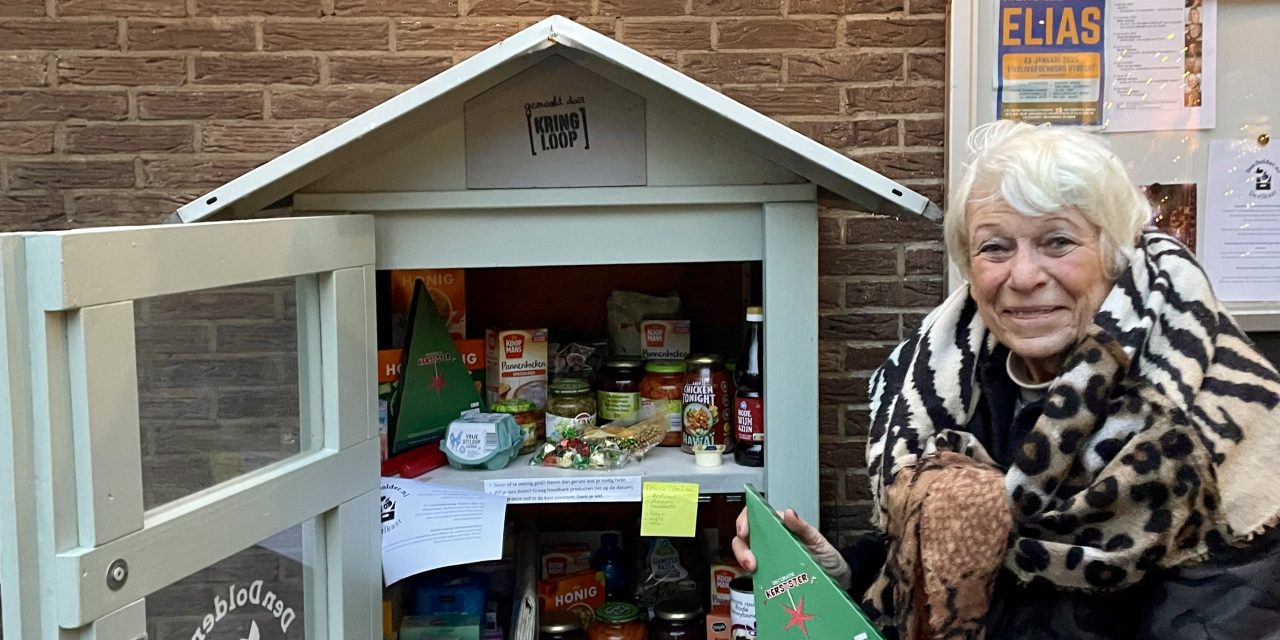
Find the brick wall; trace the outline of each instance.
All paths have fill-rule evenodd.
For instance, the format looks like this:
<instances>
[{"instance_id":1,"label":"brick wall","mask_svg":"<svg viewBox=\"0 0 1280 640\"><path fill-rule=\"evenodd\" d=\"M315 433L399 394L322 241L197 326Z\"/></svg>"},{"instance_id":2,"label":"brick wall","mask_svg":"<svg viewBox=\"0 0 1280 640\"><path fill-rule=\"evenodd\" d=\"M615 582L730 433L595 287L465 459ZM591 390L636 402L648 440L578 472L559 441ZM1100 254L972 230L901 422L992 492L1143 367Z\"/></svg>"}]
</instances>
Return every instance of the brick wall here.
<instances>
[{"instance_id":1,"label":"brick wall","mask_svg":"<svg viewBox=\"0 0 1280 640\"><path fill-rule=\"evenodd\" d=\"M159 222L177 206L551 13L566 15L654 56L940 202L941 193L946 0L0 0L0 225L9 230ZM821 478L824 530L840 540L867 525L867 493L863 467L866 379L888 351L941 296L943 263L939 229L918 221L869 216L827 201L820 219Z\"/></svg>"}]
</instances>

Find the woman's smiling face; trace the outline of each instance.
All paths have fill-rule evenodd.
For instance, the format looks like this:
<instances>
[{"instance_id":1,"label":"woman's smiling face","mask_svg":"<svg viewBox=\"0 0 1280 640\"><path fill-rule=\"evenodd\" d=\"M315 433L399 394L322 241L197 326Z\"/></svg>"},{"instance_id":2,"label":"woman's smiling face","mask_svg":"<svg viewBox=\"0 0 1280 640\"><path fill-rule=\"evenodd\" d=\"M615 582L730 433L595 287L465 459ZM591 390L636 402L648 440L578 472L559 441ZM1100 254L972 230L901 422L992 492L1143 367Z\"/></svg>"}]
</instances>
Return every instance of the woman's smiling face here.
<instances>
[{"instance_id":1,"label":"woman's smiling face","mask_svg":"<svg viewBox=\"0 0 1280 640\"><path fill-rule=\"evenodd\" d=\"M999 198L985 198L969 206L967 220L970 256L971 294L986 325L1004 345L1026 362L1028 372L1040 383L1057 375L1063 358L1088 327L1113 283L1106 275L1097 227L1072 208L1040 217L1024 216Z\"/></svg>"}]
</instances>

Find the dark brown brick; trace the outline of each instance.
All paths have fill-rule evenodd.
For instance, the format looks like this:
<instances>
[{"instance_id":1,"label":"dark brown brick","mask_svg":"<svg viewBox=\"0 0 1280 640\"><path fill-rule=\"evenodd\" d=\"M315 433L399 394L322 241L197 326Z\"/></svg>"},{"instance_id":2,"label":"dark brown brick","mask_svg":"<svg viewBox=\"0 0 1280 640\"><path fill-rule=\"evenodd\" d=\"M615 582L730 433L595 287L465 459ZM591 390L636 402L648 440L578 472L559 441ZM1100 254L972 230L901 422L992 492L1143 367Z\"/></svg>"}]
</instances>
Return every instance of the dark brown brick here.
<instances>
[{"instance_id":1,"label":"dark brown brick","mask_svg":"<svg viewBox=\"0 0 1280 640\"><path fill-rule=\"evenodd\" d=\"M903 80L905 63L902 53L886 53L852 54L844 52L826 52L816 55L795 55L787 57L788 81L800 83L841 82L865 82Z\"/></svg>"},{"instance_id":2,"label":"dark brown brick","mask_svg":"<svg viewBox=\"0 0 1280 640\"><path fill-rule=\"evenodd\" d=\"M598 12L602 15L613 16L641 17L646 16L670 16L685 14L686 0L600 0Z\"/></svg>"},{"instance_id":3,"label":"dark brown brick","mask_svg":"<svg viewBox=\"0 0 1280 640\"><path fill-rule=\"evenodd\" d=\"M908 80L917 80L944 81L946 76L946 53L908 53Z\"/></svg>"},{"instance_id":4,"label":"dark brown brick","mask_svg":"<svg viewBox=\"0 0 1280 640\"><path fill-rule=\"evenodd\" d=\"M182 57L142 56L67 56L59 55L56 64L59 83L71 85L127 85L131 86L148 85L182 85L186 77L185 63Z\"/></svg>"},{"instance_id":5,"label":"dark brown brick","mask_svg":"<svg viewBox=\"0 0 1280 640\"><path fill-rule=\"evenodd\" d=\"M143 125L121 124L69 125L66 130L66 152L87 154L102 153L165 152L188 153L194 150L193 142L194 134L192 125Z\"/></svg>"},{"instance_id":6,"label":"dark brown brick","mask_svg":"<svg viewBox=\"0 0 1280 640\"><path fill-rule=\"evenodd\" d=\"M330 56L330 82L334 84L374 84L378 83L397 84L413 84L421 82L449 68L452 64L452 57L435 55L388 56L379 54L371 56Z\"/></svg>"},{"instance_id":7,"label":"dark brown brick","mask_svg":"<svg viewBox=\"0 0 1280 640\"><path fill-rule=\"evenodd\" d=\"M323 16L321 0L195 0L195 16L225 16L229 17L260 16L319 17Z\"/></svg>"},{"instance_id":8,"label":"dark brown brick","mask_svg":"<svg viewBox=\"0 0 1280 640\"><path fill-rule=\"evenodd\" d=\"M848 283L846 290L846 306L851 309L863 307L915 307L926 306L931 307L941 302L944 289L940 280L907 280L905 281L864 281Z\"/></svg>"},{"instance_id":9,"label":"dark brown brick","mask_svg":"<svg viewBox=\"0 0 1280 640\"><path fill-rule=\"evenodd\" d=\"M313 89L293 91L272 91L272 117L282 119L315 118L348 118L359 114L396 95L399 91L395 89L369 88L345 88L341 89Z\"/></svg>"},{"instance_id":10,"label":"dark brown brick","mask_svg":"<svg viewBox=\"0 0 1280 640\"><path fill-rule=\"evenodd\" d=\"M908 249L905 254L905 275L942 275L945 270L945 254L940 247L935 249Z\"/></svg>"},{"instance_id":11,"label":"dark brown brick","mask_svg":"<svg viewBox=\"0 0 1280 640\"><path fill-rule=\"evenodd\" d=\"M54 194L24 195L7 195L0 192L0 230L4 232L58 228L64 226L63 216L64 212L62 198Z\"/></svg>"},{"instance_id":12,"label":"dark brown brick","mask_svg":"<svg viewBox=\"0 0 1280 640\"><path fill-rule=\"evenodd\" d=\"M66 120L76 118L103 120L123 120L128 114L127 96L124 92L39 90L22 90L18 91L0 91L0 121Z\"/></svg>"},{"instance_id":13,"label":"dark brown brick","mask_svg":"<svg viewBox=\"0 0 1280 640\"><path fill-rule=\"evenodd\" d=\"M879 86L877 87L861 87L846 89L846 96L850 113L870 113L880 118L890 114L903 114L940 113L943 108L945 89L940 87L894 86Z\"/></svg>"},{"instance_id":14,"label":"dark brown brick","mask_svg":"<svg viewBox=\"0 0 1280 640\"><path fill-rule=\"evenodd\" d=\"M865 473L857 473L850 471L846 476L845 495L847 499L863 501L872 499L869 479ZM865 469L865 458L861 467Z\"/></svg>"},{"instance_id":15,"label":"dark brown brick","mask_svg":"<svg viewBox=\"0 0 1280 640\"><path fill-rule=\"evenodd\" d=\"M129 21L127 30L130 49L138 51L153 50L247 51L255 48L253 24L248 22L231 22L203 19L178 21L149 21L145 20Z\"/></svg>"},{"instance_id":16,"label":"dark brown brick","mask_svg":"<svg viewBox=\"0 0 1280 640\"><path fill-rule=\"evenodd\" d=\"M128 191L127 192L79 194L71 196L72 211L66 215L75 227L161 223L167 216L199 195L196 191L191 193Z\"/></svg>"},{"instance_id":17,"label":"dark brown brick","mask_svg":"<svg viewBox=\"0 0 1280 640\"><path fill-rule=\"evenodd\" d=\"M574 18L574 22L582 26L584 26L596 32L607 36L616 40L616 26L619 19L607 16L597 17L582 17ZM677 66L672 62L666 62L670 66Z\"/></svg>"},{"instance_id":18,"label":"dark brown brick","mask_svg":"<svg viewBox=\"0 0 1280 640\"><path fill-rule=\"evenodd\" d=\"M782 0L692 0L691 14L695 15L718 16L781 16L782 6Z\"/></svg>"},{"instance_id":19,"label":"dark brown brick","mask_svg":"<svg viewBox=\"0 0 1280 640\"><path fill-rule=\"evenodd\" d=\"M843 244L843 223L840 217L828 215L820 215L818 222L818 241L819 245L838 245Z\"/></svg>"},{"instance_id":20,"label":"dark brown brick","mask_svg":"<svg viewBox=\"0 0 1280 640\"><path fill-rule=\"evenodd\" d=\"M839 315L827 315L819 317L819 335L821 339L859 340L882 341L897 340L899 336L899 318L897 314L863 314L852 313ZM847 400L852 402L861 400Z\"/></svg>"},{"instance_id":21,"label":"dark brown brick","mask_svg":"<svg viewBox=\"0 0 1280 640\"><path fill-rule=\"evenodd\" d=\"M192 157L175 157L143 160L143 186L152 188L187 189L210 189L220 186L258 166L265 160L241 159L216 159Z\"/></svg>"},{"instance_id":22,"label":"dark brown brick","mask_svg":"<svg viewBox=\"0 0 1280 640\"><path fill-rule=\"evenodd\" d=\"M832 469L820 469L818 479L820 501L836 501L840 499L839 487L843 482L843 472Z\"/></svg>"},{"instance_id":23,"label":"dark brown brick","mask_svg":"<svg viewBox=\"0 0 1280 640\"><path fill-rule=\"evenodd\" d=\"M304 50L389 50L389 26L385 21L371 22L348 22L319 21L315 22L263 22L263 49L269 51Z\"/></svg>"},{"instance_id":24,"label":"dark brown brick","mask_svg":"<svg viewBox=\"0 0 1280 640\"><path fill-rule=\"evenodd\" d=\"M843 354L839 344L832 344L824 343L819 345L818 362L818 368L820 373L838 373L842 372Z\"/></svg>"},{"instance_id":25,"label":"dark brown brick","mask_svg":"<svg viewBox=\"0 0 1280 640\"><path fill-rule=\"evenodd\" d=\"M830 147L836 148L898 146L897 120L883 120L849 121L803 121L790 123L791 127L811 138Z\"/></svg>"},{"instance_id":26,"label":"dark brown brick","mask_svg":"<svg viewBox=\"0 0 1280 640\"><path fill-rule=\"evenodd\" d=\"M904 313L902 318L903 322L903 336L915 335L919 330L924 319L927 315L927 312L920 312L918 313Z\"/></svg>"},{"instance_id":27,"label":"dark brown brick","mask_svg":"<svg viewBox=\"0 0 1280 640\"><path fill-rule=\"evenodd\" d=\"M139 383L143 388L174 389L185 389L204 386L259 386L279 384L281 380L278 362L275 358L267 357L250 358L239 356L212 358L188 358L157 363L148 369L148 375Z\"/></svg>"},{"instance_id":28,"label":"dark brown brick","mask_svg":"<svg viewBox=\"0 0 1280 640\"><path fill-rule=\"evenodd\" d=\"M133 187L136 181L133 162L128 160L35 160L29 161L11 162L8 167L10 189L20 190L82 188L110 188Z\"/></svg>"},{"instance_id":29,"label":"dark brown brick","mask_svg":"<svg viewBox=\"0 0 1280 640\"><path fill-rule=\"evenodd\" d=\"M820 280L818 289L819 297L819 310L824 310L837 309L843 306L843 296L844 286L842 282L831 280Z\"/></svg>"},{"instance_id":30,"label":"dark brown brick","mask_svg":"<svg viewBox=\"0 0 1280 640\"><path fill-rule=\"evenodd\" d=\"M909 0L909 4L907 8L908 13L917 15L928 14L945 14L947 9L947 0Z\"/></svg>"},{"instance_id":31,"label":"dark brown brick","mask_svg":"<svg viewBox=\"0 0 1280 640\"><path fill-rule=\"evenodd\" d=\"M263 323L240 323L219 325L216 330L216 351L222 353L244 353L248 354L270 352L297 353L297 328L289 324L278 322L265 322Z\"/></svg>"},{"instance_id":32,"label":"dark brown brick","mask_svg":"<svg viewBox=\"0 0 1280 640\"><path fill-rule=\"evenodd\" d=\"M822 441L819 446L820 467L833 469L866 468L866 442L862 439L847 439L827 438Z\"/></svg>"},{"instance_id":33,"label":"dark brown brick","mask_svg":"<svg viewBox=\"0 0 1280 640\"><path fill-rule=\"evenodd\" d=\"M924 47L945 48L946 31L945 21L940 19L896 18L874 19L849 19L846 28L846 40L849 45L860 47L912 48Z\"/></svg>"},{"instance_id":34,"label":"dark brown brick","mask_svg":"<svg viewBox=\"0 0 1280 640\"><path fill-rule=\"evenodd\" d=\"M929 220L921 216L908 216L896 217L877 215L869 215L847 219L845 233L850 243L872 243L942 241L942 228L940 223Z\"/></svg>"},{"instance_id":35,"label":"dark brown brick","mask_svg":"<svg viewBox=\"0 0 1280 640\"><path fill-rule=\"evenodd\" d=\"M943 147L945 143L945 119L932 119L912 120L904 120L905 136L905 146L914 146Z\"/></svg>"},{"instance_id":36,"label":"dark brown brick","mask_svg":"<svg viewBox=\"0 0 1280 640\"><path fill-rule=\"evenodd\" d=\"M215 119L261 118L263 114L263 97L260 91L173 91L140 93L137 98L138 106L138 115L140 119L190 119L194 120Z\"/></svg>"},{"instance_id":37,"label":"dark brown brick","mask_svg":"<svg viewBox=\"0 0 1280 640\"><path fill-rule=\"evenodd\" d=\"M853 408L847 410L843 413L844 421L844 434L851 437L867 436L869 432L870 422L869 410L865 408ZM883 364L883 360L868 369L873 370Z\"/></svg>"},{"instance_id":38,"label":"dark brown brick","mask_svg":"<svg viewBox=\"0 0 1280 640\"><path fill-rule=\"evenodd\" d=\"M879 346L856 346L846 348L844 356L844 370L849 371L872 371L881 366L889 357L896 345L883 345Z\"/></svg>"},{"instance_id":39,"label":"dark brown brick","mask_svg":"<svg viewBox=\"0 0 1280 640\"><path fill-rule=\"evenodd\" d=\"M51 153L53 149L54 131L54 124L0 124L0 154L6 155L27 154L44 154Z\"/></svg>"},{"instance_id":40,"label":"dark brown brick","mask_svg":"<svg viewBox=\"0 0 1280 640\"><path fill-rule=\"evenodd\" d=\"M940 206L944 202L945 196L945 186L939 182L935 182L929 184L913 183L910 188L930 201Z\"/></svg>"},{"instance_id":41,"label":"dark brown brick","mask_svg":"<svg viewBox=\"0 0 1280 640\"><path fill-rule=\"evenodd\" d=\"M0 42L4 48L12 50L29 49L47 50L52 49L118 49L118 26L116 21L78 21L28 20L7 19L0 22Z\"/></svg>"},{"instance_id":42,"label":"dark brown brick","mask_svg":"<svg viewBox=\"0 0 1280 640\"><path fill-rule=\"evenodd\" d=\"M549 15L560 15L572 17L591 13L589 0L470 0L467 16L486 17L529 16L542 17Z\"/></svg>"},{"instance_id":43,"label":"dark brown brick","mask_svg":"<svg viewBox=\"0 0 1280 640\"><path fill-rule=\"evenodd\" d=\"M298 401L295 386L279 391L240 390L220 392L217 401L217 416L221 419L236 419L270 417L298 417Z\"/></svg>"},{"instance_id":44,"label":"dark brown brick","mask_svg":"<svg viewBox=\"0 0 1280 640\"><path fill-rule=\"evenodd\" d=\"M829 404L823 404L819 406L818 414L819 436L840 435L839 414L839 405Z\"/></svg>"},{"instance_id":45,"label":"dark brown brick","mask_svg":"<svg viewBox=\"0 0 1280 640\"><path fill-rule=\"evenodd\" d=\"M216 54L194 57L194 82L202 84L286 84L313 85L319 82L320 66L318 57L309 55L251 54Z\"/></svg>"},{"instance_id":46,"label":"dark brown brick","mask_svg":"<svg viewBox=\"0 0 1280 640\"><path fill-rule=\"evenodd\" d=\"M0 86L38 86L47 84L47 65L43 54L0 54Z\"/></svg>"},{"instance_id":47,"label":"dark brown brick","mask_svg":"<svg viewBox=\"0 0 1280 640\"><path fill-rule=\"evenodd\" d=\"M150 356L165 354L187 355L208 353L212 351L212 343L213 327L207 324L180 324L173 321L149 325L138 325L136 329L136 343L138 352Z\"/></svg>"},{"instance_id":48,"label":"dark brown brick","mask_svg":"<svg viewBox=\"0 0 1280 640\"><path fill-rule=\"evenodd\" d=\"M666 20L637 22L623 19L619 35L622 42L627 45L645 50L709 50L711 46L711 23L703 21L683 20Z\"/></svg>"},{"instance_id":49,"label":"dark brown brick","mask_svg":"<svg viewBox=\"0 0 1280 640\"><path fill-rule=\"evenodd\" d=\"M767 19L724 20L717 23L718 31L717 49L725 49L830 48L836 45L836 21L832 19L817 19L779 18Z\"/></svg>"},{"instance_id":50,"label":"dark brown brick","mask_svg":"<svg viewBox=\"0 0 1280 640\"><path fill-rule=\"evenodd\" d=\"M682 54L681 71L702 82L728 84L780 83L782 76L782 58L781 54L759 53L741 53L694 52Z\"/></svg>"},{"instance_id":51,"label":"dark brown brick","mask_svg":"<svg viewBox=\"0 0 1280 640\"><path fill-rule=\"evenodd\" d=\"M57 0L57 15L61 17L84 16L114 16L130 18L142 18L185 17L187 13L184 0Z\"/></svg>"},{"instance_id":52,"label":"dark brown brick","mask_svg":"<svg viewBox=\"0 0 1280 640\"><path fill-rule=\"evenodd\" d=\"M517 32L525 26L524 22L514 19L475 21L471 20L447 20L401 19L394 22L395 38L398 50L435 50L439 51L460 50L471 50L476 51L484 49Z\"/></svg>"},{"instance_id":53,"label":"dark brown brick","mask_svg":"<svg viewBox=\"0 0 1280 640\"><path fill-rule=\"evenodd\" d=\"M903 11L903 0L790 0L789 15L816 14L824 14L847 15L889 13Z\"/></svg>"},{"instance_id":54,"label":"dark brown brick","mask_svg":"<svg viewBox=\"0 0 1280 640\"><path fill-rule=\"evenodd\" d=\"M209 124L202 127L202 150L208 152L263 153L282 153L323 133L327 126L321 123L304 124L230 123L232 124Z\"/></svg>"},{"instance_id":55,"label":"dark brown brick","mask_svg":"<svg viewBox=\"0 0 1280 640\"><path fill-rule=\"evenodd\" d=\"M154 323L178 321L215 320L240 321L257 320L270 320L276 318L276 295L269 291L248 291L226 288L151 298L144 303L143 313L148 322Z\"/></svg>"},{"instance_id":56,"label":"dark brown brick","mask_svg":"<svg viewBox=\"0 0 1280 640\"><path fill-rule=\"evenodd\" d=\"M165 394L157 393L142 394L139 398L140 417L144 420L198 420L213 418L213 406L212 393L207 390L176 390Z\"/></svg>"},{"instance_id":57,"label":"dark brown brick","mask_svg":"<svg viewBox=\"0 0 1280 640\"><path fill-rule=\"evenodd\" d=\"M335 13L340 16L367 16L374 17L397 16L414 16L419 15L428 16L451 17L458 15L457 0L335 0Z\"/></svg>"},{"instance_id":58,"label":"dark brown brick","mask_svg":"<svg viewBox=\"0 0 1280 640\"><path fill-rule=\"evenodd\" d=\"M44 17L46 14L46 3L42 0L0 0L0 16L11 17Z\"/></svg>"},{"instance_id":59,"label":"dark brown brick","mask_svg":"<svg viewBox=\"0 0 1280 640\"><path fill-rule=\"evenodd\" d=\"M835 114L839 112L839 96L837 87L760 86L725 89L724 93L734 99L767 115L775 116Z\"/></svg>"},{"instance_id":60,"label":"dark brown brick","mask_svg":"<svg viewBox=\"0 0 1280 640\"><path fill-rule=\"evenodd\" d=\"M855 154L855 159L865 166L892 179L905 179L942 178L944 166L944 154L940 151L909 152L893 151L878 151L867 154Z\"/></svg>"},{"instance_id":61,"label":"dark brown brick","mask_svg":"<svg viewBox=\"0 0 1280 640\"><path fill-rule=\"evenodd\" d=\"M819 274L827 276L838 275L895 275L897 271L898 252L894 249L844 249L819 247ZM847 238L861 240L860 236L847 234Z\"/></svg>"}]
</instances>

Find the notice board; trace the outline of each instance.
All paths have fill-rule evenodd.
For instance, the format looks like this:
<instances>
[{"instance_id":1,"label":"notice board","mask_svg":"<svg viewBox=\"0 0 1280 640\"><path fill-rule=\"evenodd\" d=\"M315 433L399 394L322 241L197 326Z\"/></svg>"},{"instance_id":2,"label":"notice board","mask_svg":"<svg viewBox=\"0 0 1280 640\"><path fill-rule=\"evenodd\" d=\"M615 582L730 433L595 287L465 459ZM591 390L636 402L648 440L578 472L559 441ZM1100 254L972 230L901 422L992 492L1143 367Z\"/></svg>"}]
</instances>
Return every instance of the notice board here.
<instances>
[{"instance_id":1,"label":"notice board","mask_svg":"<svg viewBox=\"0 0 1280 640\"><path fill-rule=\"evenodd\" d=\"M1216 13L1217 63L1212 81L1216 89L1216 123L1212 129L1103 133L1122 160L1134 181L1141 185L1194 183L1196 216L1205 215L1209 146L1214 141L1256 142L1261 135L1276 139L1267 144L1280 146L1280 74L1272 61L1280 60L1280 0L1219 0ZM966 159L966 136L974 127L997 118L999 25L1001 21L998 0L971 0L952 3L949 19L947 171L949 184L959 176ZM1232 312L1247 330L1280 331L1280 302L1229 302ZM1196 246L1202 246L1206 221L1200 218L1195 225ZM953 287L960 281L954 270L949 279ZM1098 132L1100 127L1085 127Z\"/></svg>"}]
</instances>

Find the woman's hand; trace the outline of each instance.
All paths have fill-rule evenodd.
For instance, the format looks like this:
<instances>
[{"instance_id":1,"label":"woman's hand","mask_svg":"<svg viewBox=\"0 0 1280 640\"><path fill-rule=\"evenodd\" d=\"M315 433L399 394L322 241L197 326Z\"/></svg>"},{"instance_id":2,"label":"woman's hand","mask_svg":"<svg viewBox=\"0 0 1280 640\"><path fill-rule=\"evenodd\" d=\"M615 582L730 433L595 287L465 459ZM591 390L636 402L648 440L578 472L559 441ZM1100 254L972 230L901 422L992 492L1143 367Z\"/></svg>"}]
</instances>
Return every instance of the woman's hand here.
<instances>
[{"instance_id":1,"label":"woman's hand","mask_svg":"<svg viewBox=\"0 0 1280 640\"><path fill-rule=\"evenodd\" d=\"M777 512L786 527L800 539L824 571L829 575L843 588L847 590L851 584L851 569L835 547L824 537L820 531L800 518L793 509ZM747 511L744 507L736 522L736 534L732 542L732 549L739 564L749 573L754 573L757 567L756 559L749 546L749 531Z\"/></svg>"}]
</instances>

